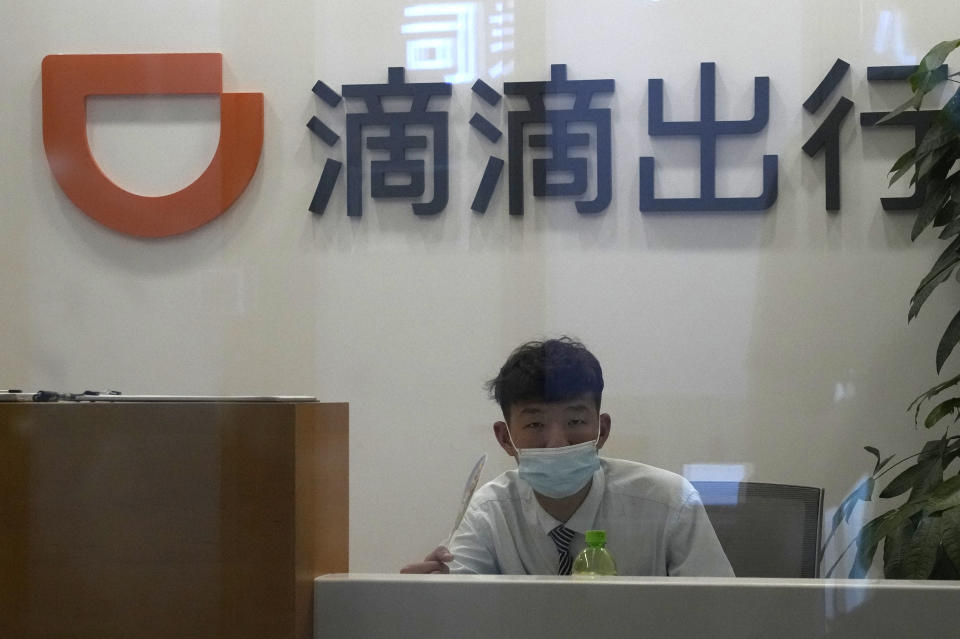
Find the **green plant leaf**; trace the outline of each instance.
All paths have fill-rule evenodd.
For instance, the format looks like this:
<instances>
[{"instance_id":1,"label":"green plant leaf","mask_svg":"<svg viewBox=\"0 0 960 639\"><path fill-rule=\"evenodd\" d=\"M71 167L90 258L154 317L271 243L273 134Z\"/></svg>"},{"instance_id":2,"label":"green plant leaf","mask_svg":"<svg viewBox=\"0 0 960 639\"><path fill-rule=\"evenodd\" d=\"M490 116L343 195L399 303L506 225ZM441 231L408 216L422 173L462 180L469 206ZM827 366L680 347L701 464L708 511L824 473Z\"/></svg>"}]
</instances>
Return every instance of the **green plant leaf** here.
<instances>
[{"instance_id":1,"label":"green plant leaf","mask_svg":"<svg viewBox=\"0 0 960 639\"><path fill-rule=\"evenodd\" d=\"M955 475L942 483L934 492L931 496L937 499L953 495L955 491L960 490L960 475Z\"/></svg>"},{"instance_id":2,"label":"green plant leaf","mask_svg":"<svg viewBox=\"0 0 960 639\"><path fill-rule=\"evenodd\" d=\"M960 475L955 475L937 486L928 496L925 505L923 509L926 514L933 514L945 510L960 506Z\"/></svg>"},{"instance_id":3,"label":"green plant leaf","mask_svg":"<svg viewBox=\"0 0 960 639\"><path fill-rule=\"evenodd\" d=\"M890 184L892 184L901 178L908 171L913 167L914 161L917 155L917 147L912 147L904 154L897 158L897 160L890 169L890 173L894 174L890 179Z\"/></svg>"},{"instance_id":4,"label":"green plant leaf","mask_svg":"<svg viewBox=\"0 0 960 639\"><path fill-rule=\"evenodd\" d=\"M948 239L957 235L960 231L960 220L954 220L946 225L943 230L939 236L940 239Z\"/></svg>"},{"instance_id":5,"label":"green plant leaf","mask_svg":"<svg viewBox=\"0 0 960 639\"><path fill-rule=\"evenodd\" d=\"M922 462L935 459L940 459L945 451L947 443L946 433L940 438L928 441L924 444L918 456L918 462Z\"/></svg>"},{"instance_id":6,"label":"green plant leaf","mask_svg":"<svg viewBox=\"0 0 960 639\"><path fill-rule=\"evenodd\" d=\"M903 506L886 512L873 519L862 527L855 540L857 547L854 562L850 571L850 578L862 578L870 568L878 546L887 536L902 526L909 524L909 518L922 510L922 503L908 503Z\"/></svg>"},{"instance_id":7,"label":"green plant leaf","mask_svg":"<svg viewBox=\"0 0 960 639\"><path fill-rule=\"evenodd\" d=\"M866 554L870 553L869 559L872 563L872 557L876 550L877 543L897 527L903 524L911 517L922 510L925 500L915 502L909 502L897 508L882 514L869 522L862 527L860 532L840 554L828 570L825 576L830 577L848 551L856 543L858 547L858 555L863 549L863 559L867 559ZM854 575L857 569L858 562L856 559L854 565L851 569L851 575ZM868 562L864 571L870 567ZM873 549L869 550L872 543ZM823 555L821 549L821 561Z\"/></svg>"},{"instance_id":8,"label":"green plant leaf","mask_svg":"<svg viewBox=\"0 0 960 639\"><path fill-rule=\"evenodd\" d=\"M861 578L865 576L871 565L880 541L895 527L899 526L899 522L891 527L890 523L896 519L897 511L888 511L864 525L856 539L857 548L853 564L850 569L849 578ZM889 525L890 529L886 529Z\"/></svg>"},{"instance_id":9,"label":"green plant leaf","mask_svg":"<svg viewBox=\"0 0 960 639\"><path fill-rule=\"evenodd\" d=\"M936 169L940 166L947 154L945 151L933 153L918 159L915 164L916 169L911 178L911 184L915 184L920 180L929 175L933 176Z\"/></svg>"},{"instance_id":10,"label":"green plant leaf","mask_svg":"<svg viewBox=\"0 0 960 639\"><path fill-rule=\"evenodd\" d=\"M928 500L926 498L914 501L909 501L893 511L896 521L897 525L912 517L923 510Z\"/></svg>"},{"instance_id":11,"label":"green plant leaf","mask_svg":"<svg viewBox=\"0 0 960 639\"><path fill-rule=\"evenodd\" d=\"M874 472L875 474L884 468L895 456L895 454L891 454L877 464Z\"/></svg>"},{"instance_id":12,"label":"green plant leaf","mask_svg":"<svg viewBox=\"0 0 960 639\"><path fill-rule=\"evenodd\" d=\"M913 533L913 525L909 522L905 522L888 533L884 539L883 558L884 577L891 579L903 578L903 562L906 546L908 546Z\"/></svg>"},{"instance_id":13,"label":"green plant leaf","mask_svg":"<svg viewBox=\"0 0 960 639\"><path fill-rule=\"evenodd\" d=\"M930 492L942 483L943 479L943 471L940 456L936 456L925 461L923 466L915 479L914 483L909 496L909 500L913 501L923 499L929 499Z\"/></svg>"},{"instance_id":14,"label":"green plant leaf","mask_svg":"<svg viewBox=\"0 0 960 639\"><path fill-rule=\"evenodd\" d=\"M952 398L940 403L931 410L924 421L924 426L929 429L936 425L940 420L954 412L960 413L960 398Z\"/></svg>"},{"instance_id":15,"label":"green plant leaf","mask_svg":"<svg viewBox=\"0 0 960 639\"><path fill-rule=\"evenodd\" d=\"M908 100L891 111L878 120L874 126L879 126L891 120L902 113L910 109L918 110L921 106L924 97L924 93L914 93Z\"/></svg>"},{"instance_id":16,"label":"green plant leaf","mask_svg":"<svg viewBox=\"0 0 960 639\"><path fill-rule=\"evenodd\" d=\"M927 462L915 464L903 471L890 481L884 489L878 494L882 498L892 498L900 495L913 488L918 476L929 471L928 466L933 462L927 461Z\"/></svg>"},{"instance_id":17,"label":"green plant leaf","mask_svg":"<svg viewBox=\"0 0 960 639\"><path fill-rule=\"evenodd\" d=\"M943 437L926 442L917 458L919 468L916 476L914 477L909 498L910 502L924 501L928 500L930 492L942 483L943 469L941 462L946 446L946 439Z\"/></svg>"},{"instance_id":18,"label":"green plant leaf","mask_svg":"<svg viewBox=\"0 0 960 639\"><path fill-rule=\"evenodd\" d=\"M935 268L924 279L918 287L911 300L911 305L908 314L908 322L915 318L918 314L923 305L935 289L949 278L953 270L960 261L960 253L955 253L949 262ZM960 241L959 236L956 241Z\"/></svg>"},{"instance_id":19,"label":"green plant leaf","mask_svg":"<svg viewBox=\"0 0 960 639\"><path fill-rule=\"evenodd\" d=\"M911 240L915 240L930 223L932 222L943 207L948 201L949 193L949 184L945 182L927 193L923 203L920 208L911 233Z\"/></svg>"},{"instance_id":20,"label":"green plant leaf","mask_svg":"<svg viewBox=\"0 0 960 639\"><path fill-rule=\"evenodd\" d=\"M950 181L954 180L954 175L948 175L955 162L960 149L955 140L923 157L917 159L915 171L911 178L910 184L914 184L921 180L927 179L935 188L945 180Z\"/></svg>"},{"instance_id":21,"label":"green plant leaf","mask_svg":"<svg viewBox=\"0 0 960 639\"><path fill-rule=\"evenodd\" d=\"M917 71L909 78L913 91L924 88L920 82L923 76L933 74L938 71L943 71L942 79L947 77L947 69L941 69L941 66L952 51L960 46L960 39L943 41L931 48L924 56L918 65ZM915 81L914 76L919 76Z\"/></svg>"},{"instance_id":22,"label":"green plant leaf","mask_svg":"<svg viewBox=\"0 0 960 639\"><path fill-rule=\"evenodd\" d=\"M930 271L921 281L920 285L921 287L926 283L934 278L936 273L946 266L955 261L960 251L960 240L955 240L946 247L936 259Z\"/></svg>"},{"instance_id":23,"label":"green plant leaf","mask_svg":"<svg viewBox=\"0 0 960 639\"><path fill-rule=\"evenodd\" d=\"M928 92L947 77L947 69L941 69L941 66L949 54L960 45L960 39L940 42L928 51L921 60L915 72L908 78L911 88L915 92L919 91L923 93Z\"/></svg>"},{"instance_id":24,"label":"green plant leaf","mask_svg":"<svg viewBox=\"0 0 960 639\"><path fill-rule=\"evenodd\" d=\"M927 94L948 78L948 68L942 64L922 70L919 66L917 71L908 79L910 81L912 90ZM916 83L914 83L913 76L918 76Z\"/></svg>"},{"instance_id":25,"label":"green plant leaf","mask_svg":"<svg viewBox=\"0 0 960 639\"><path fill-rule=\"evenodd\" d=\"M943 528L941 532L941 543L947 556L958 570L960 570L960 507L955 507L942 512Z\"/></svg>"},{"instance_id":26,"label":"green plant leaf","mask_svg":"<svg viewBox=\"0 0 960 639\"><path fill-rule=\"evenodd\" d=\"M960 218L960 203L955 201L951 198L946 200L934 220L934 227L942 227ZM952 190L957 191L960 184L955 184Z\"/></svg>"},{"instance_id":27,"label":"green plant leaf","mask_svg":"<svg viewBox=\"0 0 960 639\"><path fill-rule=\"evenodd\" d=\"M946 400L935 406L928 414L924 422L926 428L932 428L944 418L954 413L958 413L954 417L954 422L960 421L960 398L955 397Z\"/></svg>"},{"instance_id":28,"label":"green plant leaf","mask_svg":"<svg viewBox=\"0 0 960 639\"><path fill-rule=\"evenodd\" d=\"M949 218L942 221L938 219L939 224L935 224L944 227L939 236L940 239L947 239L956 235L960 230L960 203L951 200L949 204L945 206L941 213Z\"/></svg>"},{"instance_id":29,"label":"green plant leaf","mask_svg":"<svg viewBox=\"0 0 960 639\"><path fill-rule=\"evenodd\" d=\"M936 356L936 368L938 374L941 370L943 365L960 339L960 312L959 310L949 324L942 337L938 346Z\"/></svg>"},{"instance_id":30,"label":"green plant leaf","mask_svg":"<svg viewBox=\"0 0 960 639\"><path fill-rule=\"evenodd\" d=\"M893 175L890 181L891 184L908 172L913 167L914 171L909 184L914 185L920 178L927 177L934 178L936 183L946 178L957 155L957 132L953 130L953 122L940 112L918 146L913 148L913 157L908 157L910 150L898 159L899 167L895 164L890 170Z\"/></svg>"},{"instance_id":31,"label":"green plant leaf","mask_svg":"<svg viewBox=\"0 0 960 639\"><path fill-rule=\"evenodd\" d=\"M876 447L870 446L864 446L864 450L870 453L876 457L876 461L873 473L875 476L895 455L890 455L885 460L881 460L879 451Z\"/></svg>"},{"instance_id":32,"label":"green plant leaf","mask_svg":"<svg viewBox=\"0 0 960 639\"><path fill-rule=\"evenodd\" d=\"M891 168L889 172L892 176L889 181L889 185L893 185L897 181L910 170L914 167L917 149L913 147L900 156Z\"/></svg>"},{"instance_id":33,"label":"green plant leaf","mask_svg":"<svg viewBox=\"0 0 960 639\"><path fill-rule=\"evenodd\" d=\"M948 248L952 253L949 261L939 266L935 265L929 274L922 281L911 300L911 305L908 314L908 322L917 316L922 306L936 288L938 286L949 278L953 270L960 261L960 256L954 244L960 246L960 236Z\"/></svg>"},{"instance_id":34,"label":"green plant leaf","mask_svg":"<svg viewBox=\"0 0 960 639\"><path fill-rule=\"evenodd\" d=\"M945 390L954 386L960 383L960 374L927 390L912 401L907 410L915 409L915 423L919 423L919 412L924 402L936 396Z\"/></svg>"},{"instance_id":35,"label":"green plant leaf","mask_svg":"<svg viewBox=\"0 0 960 639\"><path fill-rule=\"evenodd\" d=\"M932 571L935 564L941 536L942 519L939 515L922 517L908 545L903 560L903 574L906 579L927 579Z\"/></svg>"},{"instance_id":36,"label":"green plant leaf","mask_svg":"<svg viewBox=\"0 0 960 639\"><path fill-rule=\"evenodd\" d=\"M943 457L943 465L944 469L955 459L960 458L960 442L954 442L954 444L948 447Z\"/></svg>"},{"instance_id":37,"label":"green plant leaf","mask_svg":"<svg viewBox=\"0 0 960 639\"><path fill-rule=\"evenodd\" d=\"M872 565L874 556L875 556L878 544L858 546L854 561L848 576L851 579L857 579L864 578Z\"/></svg>"},{"instance_id":38,"label":"green plant leaf","mask_svg":"<svg viewBox=\"0 0 960 639\"><path fill-rule=\"evenodd\" d=\"M953 130L955 132L960 132L960 90L959 88L941 109L938 118L942 118L942 123L945 128Z\"/></svg>"},{"instance_id":39,"label":"green plant leaf","mask_svg":"<svg viewBox=\"0 0 960 639\"><path fill-rule=\"evenodd\" d=\"M917 159L924 157L933 152L943 147L956 139L956 131L952 129L952 121L941 111L937 116L921 140L919 145L915 146L915 155Z\"/></svg>"},{"instance_id":40,"label":"green plant leaf","mask_svg":"<svg viewBox=\"0 0 960 639\"><path fill-rule=\"evenodd\" d=\"M953 270L960 261L960 236L949 244L938 257L930 271L921 281L911 300L911 305L908 314L908 323L918 314L920 309L933 291L950 276Z\"/></svg>"}]
</instances>

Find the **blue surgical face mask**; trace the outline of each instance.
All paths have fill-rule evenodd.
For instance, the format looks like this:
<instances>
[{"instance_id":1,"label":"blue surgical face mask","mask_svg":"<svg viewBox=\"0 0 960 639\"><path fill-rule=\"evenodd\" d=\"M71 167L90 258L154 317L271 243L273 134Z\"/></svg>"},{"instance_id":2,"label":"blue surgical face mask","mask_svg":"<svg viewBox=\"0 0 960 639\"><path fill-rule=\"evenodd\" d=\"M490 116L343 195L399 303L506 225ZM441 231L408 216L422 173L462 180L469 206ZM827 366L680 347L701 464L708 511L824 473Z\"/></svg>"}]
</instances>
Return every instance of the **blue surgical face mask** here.
<instances>
[{"instance_id":1,"label":"blue surgical face mask","mask_svg":"<svg viewBox=\"0 0 960 639\"><path fill-rule=\"evenodd\" d=\"M519 449L513 442L508 429L508 436L517 453L518 468L519 476L529 484L538 493L551 498L563 498L574 494L583 488L590 480L600 465L598 453L599 429L597 439L564 447Z\"/></svg>"}]
</instances>

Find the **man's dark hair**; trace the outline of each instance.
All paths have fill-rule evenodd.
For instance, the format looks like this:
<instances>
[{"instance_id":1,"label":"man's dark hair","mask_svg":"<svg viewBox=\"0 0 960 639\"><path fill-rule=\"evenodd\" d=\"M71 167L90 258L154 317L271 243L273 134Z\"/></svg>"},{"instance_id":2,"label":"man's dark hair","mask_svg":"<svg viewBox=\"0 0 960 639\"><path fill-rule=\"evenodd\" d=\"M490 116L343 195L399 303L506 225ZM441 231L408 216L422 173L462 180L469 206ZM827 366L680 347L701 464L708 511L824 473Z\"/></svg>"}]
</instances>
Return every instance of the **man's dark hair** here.
<instances>
[{"instance_id":1,"label":"man's dark hair","mask_svg":"<svg viewBox=\"0 0 960 639\"><path fill-rule=\"evenodd\" d=\"M599 411L602 392L604 385L601 367L596 357L579 341L564 336L559 338L525 343L513 351L495 378L485 384L490 396L499 403L505 418L509 418L510 406L518 402L532 401L553 402L564 401L590 393Z\"/></svg>"}]
</instances>

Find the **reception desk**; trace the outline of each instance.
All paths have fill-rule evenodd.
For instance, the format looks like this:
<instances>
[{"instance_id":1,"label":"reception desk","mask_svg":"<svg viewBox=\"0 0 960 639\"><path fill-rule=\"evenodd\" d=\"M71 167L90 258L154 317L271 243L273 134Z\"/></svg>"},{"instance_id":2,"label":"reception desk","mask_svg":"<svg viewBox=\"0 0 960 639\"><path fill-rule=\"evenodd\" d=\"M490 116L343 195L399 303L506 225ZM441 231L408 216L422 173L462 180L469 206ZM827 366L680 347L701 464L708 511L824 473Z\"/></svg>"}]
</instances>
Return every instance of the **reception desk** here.
<instances>
[{"instance_id":1,"label":"reception desk","mask_svg":"<svg viewBox=\"0 0 960 639\"><path fill-rule=\"evenodd\" d=\"M416 638L516 638L531 639L637 637L648 639L895 639L960 636L960 582L914 582L804 579L619 577L580 581L567 577L352 575L327 575L315 581L315 639L389 637L393 639Z\"/></svg>"},{"instance_id":2,"label":"reception desk","mask_svg":"<svg viewBox=\"0 0 960 639\"><path fill-rule=\"evenodd\" d=\"M0 639L150 639L191 638L308 639L312 634L313 581L318 574L348 570L348 406L304 401L133 401L93 403L0 403Z\"/></svg>"}]
</instances>

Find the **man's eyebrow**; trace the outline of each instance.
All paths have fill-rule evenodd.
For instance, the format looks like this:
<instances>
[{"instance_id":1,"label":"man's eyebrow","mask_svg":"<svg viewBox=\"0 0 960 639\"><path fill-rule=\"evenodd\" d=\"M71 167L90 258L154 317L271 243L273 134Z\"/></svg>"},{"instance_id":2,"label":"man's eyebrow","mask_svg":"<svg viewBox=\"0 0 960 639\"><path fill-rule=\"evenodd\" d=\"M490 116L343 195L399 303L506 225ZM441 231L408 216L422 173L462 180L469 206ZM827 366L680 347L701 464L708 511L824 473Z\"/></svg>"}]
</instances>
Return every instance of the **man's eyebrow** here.
<instances>
[{"instance_id":1,"label":"man's eyebrow","mask_svg":"<svg viewBox=\"0 0 960 639\"><path fill-rule=\"evenodd\" d=\"M568 406L564 408L565 411L574 412L583 412L589 409L586 404L577 404L575 405Z\"/></svg>"},{"instance_id":2,"label":"man's eyebrow","mask_svg":"<svg viewBox=\"0 0 960 639\"><path fill-rule=\"evenodd\" d=\"M520 414L539 414L543 412L542 408L533 406L528 406L530 407L525 407L520 410Z\"/></svg>"}]
</instances>

